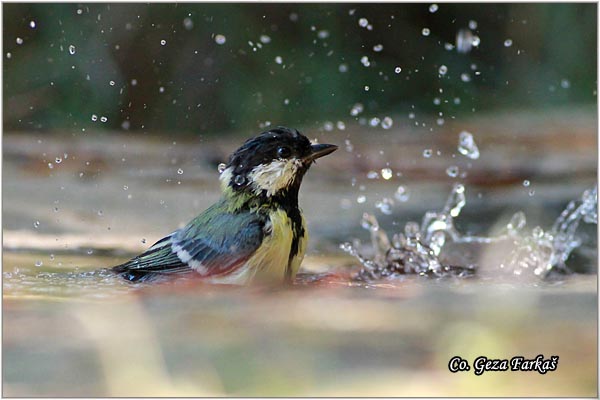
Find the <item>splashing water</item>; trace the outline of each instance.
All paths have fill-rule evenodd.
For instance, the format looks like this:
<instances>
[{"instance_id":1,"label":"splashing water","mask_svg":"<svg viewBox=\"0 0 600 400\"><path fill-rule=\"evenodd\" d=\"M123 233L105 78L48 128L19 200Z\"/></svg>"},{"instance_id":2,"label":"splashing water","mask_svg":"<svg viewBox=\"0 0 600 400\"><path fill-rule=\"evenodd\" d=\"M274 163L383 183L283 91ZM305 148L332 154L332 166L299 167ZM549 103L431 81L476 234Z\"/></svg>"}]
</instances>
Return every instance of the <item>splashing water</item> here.
<instances>
[{"instance_id":1,"label":"splashing water","mask_svg":"<svg viewBox=\"0 0 600 400\"><path fill-rule=\"evenodd\" d=\"M372 244L375 254L372 260L364 258L352 244L346 243L341 245L341 249L358 258L363 266L354 279L367 281L385 278L392 278L407 274L413 274L443 276L450 273L462 276L471 274L471 268L450 266L440 261L439 254L445 242L444 231L458 239L458 233L454 228L452 222L453 216L457 216L465 203L464 192L464 185L456 184L444 208L440 213L428 212L425 216L421 227L414 221L406 223L403 233L394 234L391 244L387 234L381 229L375 217L367 213L363 214L362 227L370 231Z\"/></svg>"},{"instance_id":2,"label":"splashing water","mask_svg":"<svg viewBox=\"0 0 600 400\"><path fill-rule=\"evenodd\" d=\"M448 263L444 251L453 244L472 244L489 245L500 242L508 242L512 249L498 267L519 276L526 270L532 271L537 277L546 278L551 271L568 272L566 262L573 250L581 245L581 240L574 235L581 221L597 224L597 187L585 191L580 199L571 201L547 233L540 227L536 227L528 234L523 233L526 222L525 214L521 211L514 214L505 228L499 235L494 237L467 235L458 231L454 225L454 218L458 217L466 204L465 187L461 184L455 184L442 210L425 212L420 226L414 221L406 222L403 233L394 234L391 242L385 231L381 229L376 218L368 213L364 213L361 225L370 232L374 254L371 259L363 257L358 250L360 243L343 243L340 248L358 259L363 266L353 278L362 281L396 278L409 274L439 277L448 276L469 277L476 272L478 265L470 264L459 266Z\"/></svg>"},{"instance_id":3,"label":"splashing water","mask_svg":"<svg viewBox=\"0 0 600 400\"><path fill-rule=\"evenodd\" d=\"M546 232L539 226L533 228L531 234L514 239L515 248L509 255L501 267L510 269L514 274L519 275L526 269L532 270L536 276L546 277L553 272L570 272L566 262L573 250L581 245L581 241L575 234L579 225L582 220L587 223L597 224L597 187L585 191L580 199L571 201L556 220L550 230Z\"/></svg>"}]
</instances>

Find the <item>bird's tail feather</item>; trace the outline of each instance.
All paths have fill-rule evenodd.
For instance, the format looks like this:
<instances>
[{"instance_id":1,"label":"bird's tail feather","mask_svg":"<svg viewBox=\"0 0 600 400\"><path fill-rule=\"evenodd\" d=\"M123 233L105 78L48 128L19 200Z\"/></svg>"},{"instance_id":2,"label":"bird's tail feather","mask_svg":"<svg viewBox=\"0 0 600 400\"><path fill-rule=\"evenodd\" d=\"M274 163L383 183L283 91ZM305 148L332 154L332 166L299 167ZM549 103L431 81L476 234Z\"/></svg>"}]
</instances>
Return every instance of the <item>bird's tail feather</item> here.
<instances>
[{"instance_id":1,"label":"bird's tail feather","mask_svg":"<svg viewBox=\"0 0 600 400\"><path fill-rule=\"evenodd\" d=\"M112 267L111 270L125 279L131 281L141 282L146 281L152 281L162 276L163 277L168 274L179 274L191 271L191 268L180 260L178 256L171 250L171 236L167 236L157 242L145 252L137 256L125 263Z\"/></svg>"}]
</instances>

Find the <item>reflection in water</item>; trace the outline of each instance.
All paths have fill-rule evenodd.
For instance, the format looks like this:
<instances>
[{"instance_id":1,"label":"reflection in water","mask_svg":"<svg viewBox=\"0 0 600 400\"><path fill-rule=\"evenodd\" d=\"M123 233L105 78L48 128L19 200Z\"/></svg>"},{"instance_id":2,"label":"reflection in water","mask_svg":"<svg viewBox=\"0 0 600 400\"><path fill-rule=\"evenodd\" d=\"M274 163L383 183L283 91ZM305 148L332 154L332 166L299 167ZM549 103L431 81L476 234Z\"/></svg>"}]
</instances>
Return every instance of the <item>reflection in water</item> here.
<instances>
[{"instance_id":1,"label":"reflection in water","mask_svg":"<svg viewBox=\"0 0 600 400\"><path fill-rule=\"evenodd\" d=\"M452 250L453 245L489 246L510 243L509 252L499 264L500 268L518 276L527 270L542 278L548 277L551 272L569 272L566 262L573 250L581 245L581 240L574 235L581 221L597 224L597 187L585 191L580 199L571 201L555 222L552 228L546 232L538 225L529 233L522 232L526 222L525 214L520 211L514 214L504 230L500 235L492 237L467 235L460 232L454 227L454 218L459 216L462 209L466 204L465 187L461 184L455 184L443 209L439 212L429 211L425 213L420 227L416 222L407 222L402 233L394 234L391 243L387 234L381 229L376 218L372 215L365 213L361 225L370 232L374 256L370 259L361 255L358 250L359 244L342 243L341 249L359 259L363 267L354 277L358 280L374 280L408 274L439 276L451 275L462 276L471 276L480 265L471 263L467 257L451 264L446 261L446 253Z\"/></svg>"}]
</instances>

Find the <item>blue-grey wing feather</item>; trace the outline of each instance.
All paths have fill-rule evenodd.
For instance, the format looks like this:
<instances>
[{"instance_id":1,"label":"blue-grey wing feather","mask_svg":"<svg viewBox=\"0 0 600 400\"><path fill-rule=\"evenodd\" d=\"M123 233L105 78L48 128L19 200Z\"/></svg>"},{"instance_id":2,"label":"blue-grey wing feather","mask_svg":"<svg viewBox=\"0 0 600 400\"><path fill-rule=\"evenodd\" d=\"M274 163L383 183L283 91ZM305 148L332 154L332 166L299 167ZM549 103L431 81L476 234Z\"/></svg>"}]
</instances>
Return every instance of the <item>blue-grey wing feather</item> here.
<instances>
[{"instance_id":1,"label":"blue-grey wing feather","mask_svg":"<svg viewBox=\"0 0 600 400\"><path fill-rule=\"evenodd\" d=\"M157 242L145 252L124 264L113 267L113 271L132 281L148 280L157 276L188 273L194 270L206 276L225 273L245 263L261 244L266 233L266 217L260 214L247 212L234 214L217 212L211 207L187 225Z\"/></svg>"},{"instance_id":2,"label":"blue-grey wing feather","mask_svg":"<svg viewBox=\"0 0 600 400\"><path fill-rule=\"evenodd\" d=\"M221 213L210 217L206 223L197 223L200 221L193 221L184 228L176 232L172 238L172 249L185 261L189 256L188 264L193 267L197 266L198 271L209 275L222 273L243 263L255 252L262 242L265 233L265 218L258 214L246 212L237 214Z\"/></svg>"}]
</instances>

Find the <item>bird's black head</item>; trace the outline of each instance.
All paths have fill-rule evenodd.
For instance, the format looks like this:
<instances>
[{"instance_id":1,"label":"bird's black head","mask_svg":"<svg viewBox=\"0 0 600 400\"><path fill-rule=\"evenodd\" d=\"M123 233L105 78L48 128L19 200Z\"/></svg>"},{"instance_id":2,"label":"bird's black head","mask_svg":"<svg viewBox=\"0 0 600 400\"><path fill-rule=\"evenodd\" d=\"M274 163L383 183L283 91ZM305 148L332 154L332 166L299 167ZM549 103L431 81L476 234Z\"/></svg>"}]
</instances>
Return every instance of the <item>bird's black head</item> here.
<instances>
[{"instance_id":1,"label":"bird's black head","mask_svg":"<svg viewBox=\"0 0 600 400\"><path fill-rule=\"evenodd\" d=\"M326 144L311 144L309 139L296 130L283 127L277 127L248 140L230 156L229 161L221 175L222 186L225 190L229 188L235 192L242 192L269 197L286 195L286 193L295 191L296 195L303 177L314 160L336 150L338 146Z\"/></svg>"}]
</instances>

